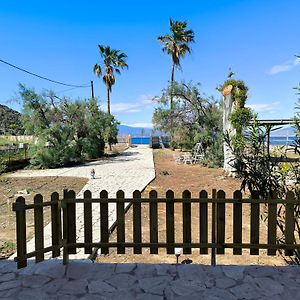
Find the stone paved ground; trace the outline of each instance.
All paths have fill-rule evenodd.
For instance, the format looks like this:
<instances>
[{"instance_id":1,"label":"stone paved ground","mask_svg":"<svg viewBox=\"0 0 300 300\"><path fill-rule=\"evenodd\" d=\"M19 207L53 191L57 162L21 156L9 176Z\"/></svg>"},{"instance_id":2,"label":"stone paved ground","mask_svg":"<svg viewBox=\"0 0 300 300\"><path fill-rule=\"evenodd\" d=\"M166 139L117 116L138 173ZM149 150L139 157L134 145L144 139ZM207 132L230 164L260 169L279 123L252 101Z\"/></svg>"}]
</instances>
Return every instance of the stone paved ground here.
<instances>
[{"instance_id":1,"label":"stone paved ground","mask_svg":"<svg viewBox=\"0 0 300 300\"><path fill-rule=\"evenodd\" d=\"M267 266L218 266L214 267L197 265L180 265L110 264L101 264L73 261L65 267L60 260L51 260L36 264L31 260L28 267L17 271L15 262L2 260L0 264L0 299L28 299L32 300L55 299L141 299L145 300L150 299L190 299L221 300L250 299L295 300L300 298L300 266L273 267Z\"/></svg>"},{"instance_id":2,"label":"stone paved ground","mask_svg":"<svg viewBox=\"0 0 300 300\"><path fill-rule=\"evenodd\" d=\"M155 177L155 173L152 150L147 146L142 145L127 150L115 157L98 161L87 163L81 166L66 168L39 170L24 170L12 174L11 177L29 177L52 176L58 176L85 177L90 178L90 169L95 168L95 179L90 179L77 196L82 197L85 190L90 190L93 197L99 197L100 191L104 189L108 191L110 197L115 197L118 190L122 189L125 193L125 197L132 197L133 190L138 190L142 191ZM78 242L83 242L84 231L83 220L83 204L76 204L76 217L77 221L76 225ZM100 216L99 205L93 204L93 241L98 243L100 228ZM109 204L109 227L116 221L116 208L114 203ZM46 247L51 245L51 223L44 228L45 246ZM78 249L77 255L71 255L70 258L77 259L87 258L89 255L85 255L83 249ZM27 247L28 252L34 251L34 238L28 242ZM49 258L51 254L46 254L45 257Z\"/></svg>"}]
</instances>

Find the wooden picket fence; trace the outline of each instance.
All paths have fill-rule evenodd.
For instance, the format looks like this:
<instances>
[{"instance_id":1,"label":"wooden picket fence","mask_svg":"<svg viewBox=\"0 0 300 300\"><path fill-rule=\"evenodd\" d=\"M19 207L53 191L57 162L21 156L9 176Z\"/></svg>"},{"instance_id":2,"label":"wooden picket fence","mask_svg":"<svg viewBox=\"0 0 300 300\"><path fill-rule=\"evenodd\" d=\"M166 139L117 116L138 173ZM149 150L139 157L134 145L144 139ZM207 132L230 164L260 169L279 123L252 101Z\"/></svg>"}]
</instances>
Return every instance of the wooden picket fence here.
<instances>
[{"instance_id":1,"label":"wooden picket fence","mask_svg":"<svg viewBox=\"0 0 300 300\"><path fill-rule=\"evenodd\" d=\"M295 238L295 218L294 209L300 202L291 191L287 193L285 199L260 199L257 195L252 198L242 199L241 191L235 191L232 198L226 198L224 191L213 190L211 199L206 191L202 190L197 198L192 198L190 192L186 190L182 193L182 197L176 198L173 191L169 190L164 198L159 198L156 191L151 191L148 198L142 198L141 192L135 191L132 198L124 198L124 191L118 191L115 198L109 198L106 190L101 191L99 198L93 198L90 191L85 191L83 198L76 198L75 192L65 190L62 199L56 192L51 195L50 201L44 201L41 194L35 195L33 204L26 204L24 197L18 197L13 205L13 209L16 213L17 255L16 260L18 268L27 267L27 259L33 257L39 262L44 260L44 253L52 251L52 257L59 257L63 249L63 262L67 263L69 254L75 254L77 248L84 248L86 254L91 254L94 248L100 248L102 254L108 254L111 248L117 248L117 253L125 255L125 249L132 248L134 254L141 254L143 248L150 248L150 254L158 254L159 248L165 248L168 254L174 254L175 247L183 248L183 254L190 254L194 248L199 248L199 254L208 254L208 250L211 249L212 264L215 265L215 254L224 254L226 248L232 248L234 255L242 255L242 249L250 249L250 255L259 255L259 249L267 249L267 255L276 255L277 249L285 249L285 255L292 255L296 249L300 250L300 244ZM26 243L26 211L33 209L34 215L35 250L27 254ZM84 242L76 242L76 206L79 202L84 204ZM285 242L277 244L277 208L280 203L285 205ZM52 236L52 242L50 247L44 247L44 214L43 210L46 206L51 208ZM260 243L260 205L265 205L268 209L267 243ZM92 205L100 205L100 223L99 242L93 242L92 229ZM125 203L132 204L133 218L132 230L133 242L126 241L125 228ZM117 242L110 241L109 214L109 203L116 204L117 219L115 224L117 229ZM225 242L225 207L229 204L233 206L232 217L232 243ZM247 204L250 208L250 239L248 243L243 242L243 234L242 225L245 224L242 217L243 206ZM180 242L175 241L175 229L176 221L174 211L174 205L182 205L182 238ZM149 240L144 242L141 213L141 209L144 205L149 205ZM165 218L166 240L160 242L158 238L159 222L158 205L163 204L163 214ZM191 216L196 206L198 211L199 226L197 241L192 240Z\"/></svg>"}]
</instances>

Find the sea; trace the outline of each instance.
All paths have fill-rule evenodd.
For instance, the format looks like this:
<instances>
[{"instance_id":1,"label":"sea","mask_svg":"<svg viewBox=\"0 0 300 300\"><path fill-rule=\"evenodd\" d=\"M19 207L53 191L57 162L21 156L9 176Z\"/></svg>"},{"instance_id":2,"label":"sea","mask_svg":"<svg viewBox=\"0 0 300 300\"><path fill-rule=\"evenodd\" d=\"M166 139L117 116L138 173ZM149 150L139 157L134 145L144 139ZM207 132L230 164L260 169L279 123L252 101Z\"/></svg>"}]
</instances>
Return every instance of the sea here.
<instances>
[{"instance_id":1,"label":"sea","mask_svg":"<svg viewBox=\"0 0 300 300\"><path fill-rule=\"evenodd\" d=\"M137 137L132 137L132 144L135 145L149 145L150 143L150 136L145 137L145 136L140 137L136 136Z\"/></svg>"},{"instance_id":2,"label":"sea","mask_svg":"<svg viewBox=\"0 0 300 300\"><path fill-rule=\"evenodd\" d=\"M296 137L294 136L271 136L270 139L270 145L276 146L291 145L294 143ZM150 136L144 136L140 137L138 136L134 136L136 137L132 137L132 144L137 145L149 145L150 141Z\"/></svg>"},{"instance_id":3,"label":"sea","mask_svg":"<svg viewBox=\"0 0 300 300\"><path fill-rule=\"evenodd\" d=\"M270 139L270 145L276 146L289 145L293 145L295 141L296 137L297 136L271 136Z\"/></svg>"}]
</instances>

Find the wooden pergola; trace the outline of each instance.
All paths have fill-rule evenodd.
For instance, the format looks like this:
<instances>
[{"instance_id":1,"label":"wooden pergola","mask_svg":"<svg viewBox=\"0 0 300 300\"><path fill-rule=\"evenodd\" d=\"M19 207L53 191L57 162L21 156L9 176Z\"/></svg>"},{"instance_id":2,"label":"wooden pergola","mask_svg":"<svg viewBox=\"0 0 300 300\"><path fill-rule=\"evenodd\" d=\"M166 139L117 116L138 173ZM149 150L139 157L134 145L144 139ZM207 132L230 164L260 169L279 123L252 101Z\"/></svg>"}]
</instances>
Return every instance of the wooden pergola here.
<instances>
[{"instance_id":1,"label":"wooden pergola","mask_svg":"<svg viewBox=\"0 0 300 300\"><path fill-rule=\"evenodd\" d=\"M267 138L267 151L268 157L270 154L270 133L273 126L284 125L291 125L295 123L295 120L293 119L273 119L265 120L261 119L263 120L256 120L259 126L263 126L266 128ZM251 124L253 121L249 123Z\"/></svg>"}]
</instances>

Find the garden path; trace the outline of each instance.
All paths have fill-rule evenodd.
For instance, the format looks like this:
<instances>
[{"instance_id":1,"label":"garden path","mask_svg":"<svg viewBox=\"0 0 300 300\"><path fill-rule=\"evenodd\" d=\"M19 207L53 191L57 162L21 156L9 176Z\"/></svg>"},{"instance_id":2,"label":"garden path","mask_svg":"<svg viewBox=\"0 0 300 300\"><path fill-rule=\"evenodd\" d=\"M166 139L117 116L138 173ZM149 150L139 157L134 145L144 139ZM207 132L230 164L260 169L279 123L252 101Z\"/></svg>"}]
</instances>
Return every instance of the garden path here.
<instances>
[{"instance_id":1,"label":"garden path","mask_svg":"<svg viewBox=\"0 0 300 300\"><path fill-rule=\"evenodd\" d=\"M125 193L125 197L132 197L133 190L138 190L142 191L155 177L155 173L152 150L147 146L142 145L130 148L118 155L118 156L87 163L83 165L74 167L42 170L24 170L16 172L10 175L12 177L29 177L52 176L58 176L85 177L90 178L88 182L79 193L76 197L83 197L84 191L89 190L92 192L92 196L99 197L100 191L104 189L108 191L109 197L115 197L118 190L122 189ZM76 204L76 220L77 242L83 242L84 233L83 214L83 204ZM100 216L99 205L93 205L93 242L99 242L100 222ZM109 228L116 220L116 205L112 203L109 206ZM51 222L44 228L45 246L46 247L51 245ZM84 249L78 249L77 255L70 255L70 259L84 259L89 257L84 253ZM27 243L27 252L34 251L34 238ZM92 168L95 170L95 179L91 179L90 172ZM50 258L51 253L47 253L44 258ZM11 258L16 257L14 254Z\"/></svg>"}]
</instances>

